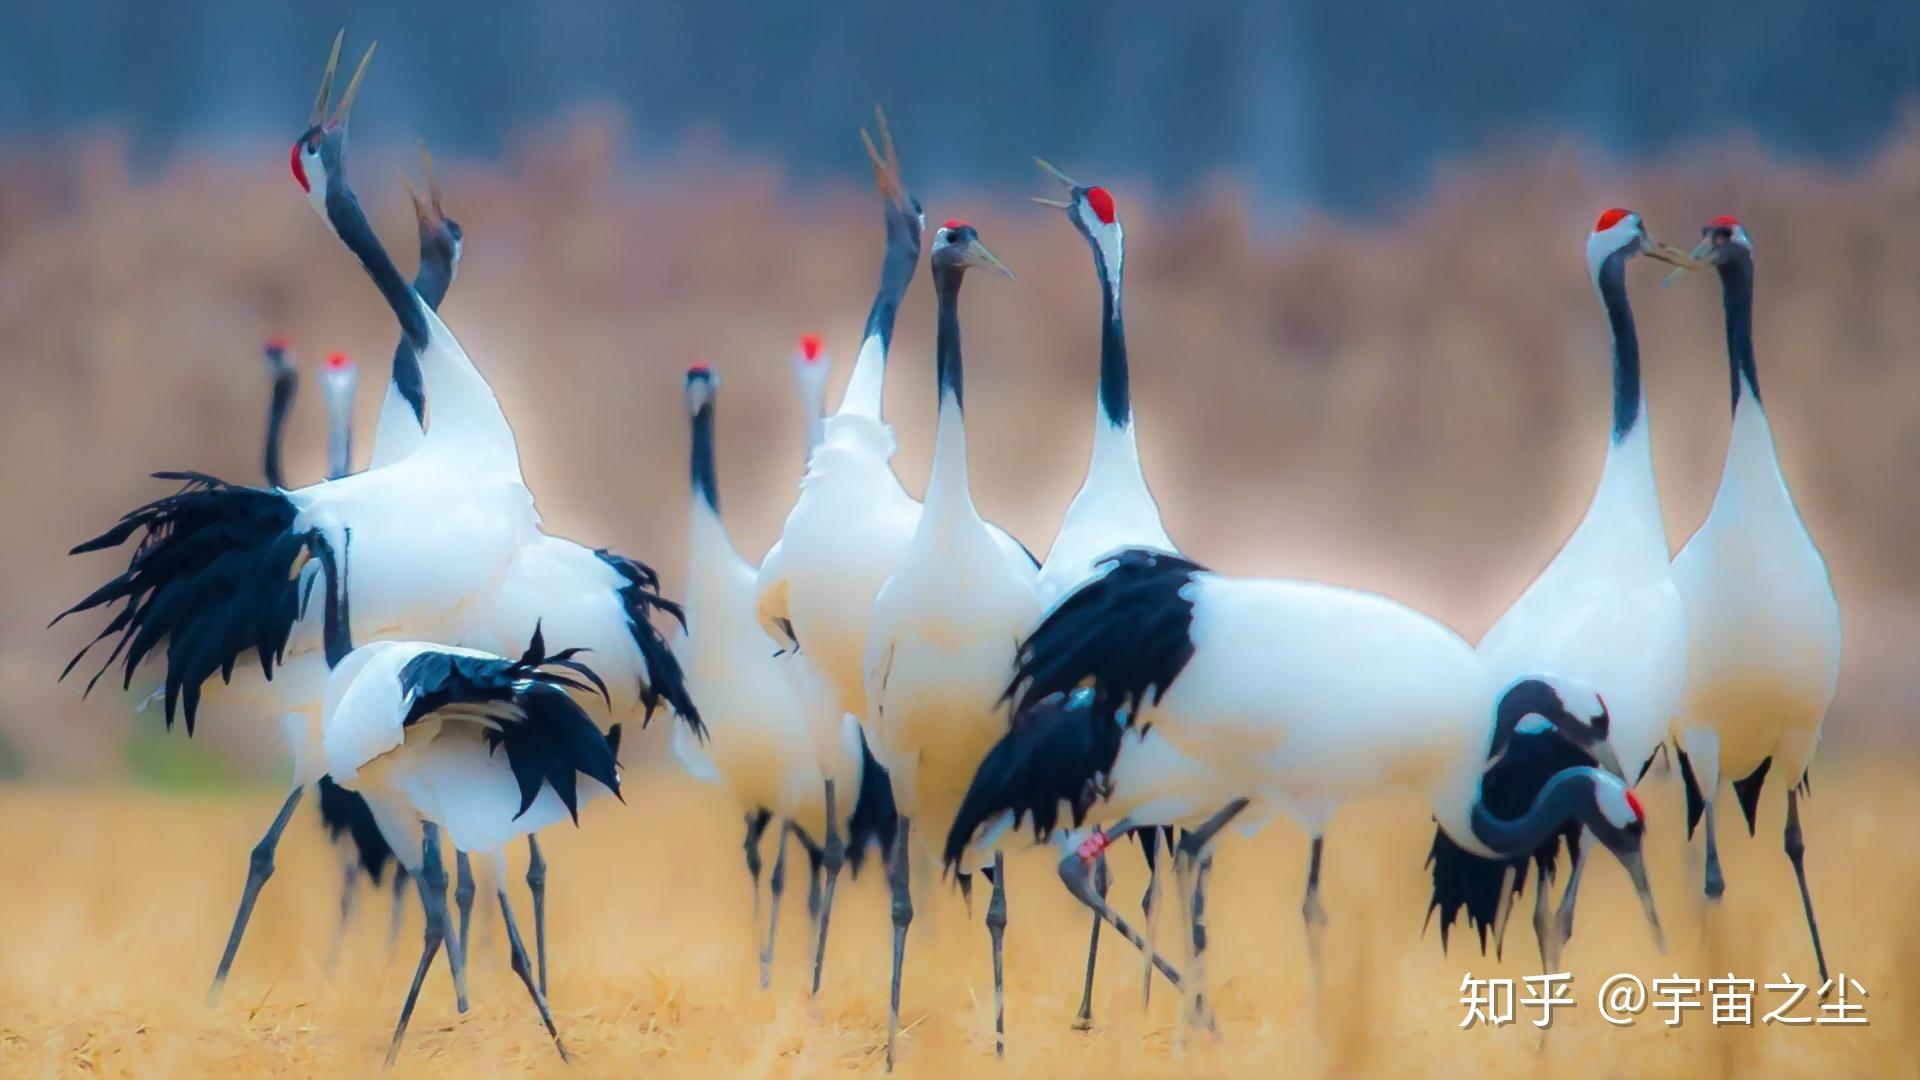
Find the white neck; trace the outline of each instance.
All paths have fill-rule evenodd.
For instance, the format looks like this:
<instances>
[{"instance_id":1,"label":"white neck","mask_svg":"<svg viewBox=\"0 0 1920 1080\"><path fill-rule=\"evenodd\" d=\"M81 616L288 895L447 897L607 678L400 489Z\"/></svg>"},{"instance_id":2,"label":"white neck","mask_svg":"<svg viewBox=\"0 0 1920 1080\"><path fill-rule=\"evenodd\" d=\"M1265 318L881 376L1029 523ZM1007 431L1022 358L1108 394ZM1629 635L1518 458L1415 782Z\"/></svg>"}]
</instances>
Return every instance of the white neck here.
<instances>
[{"instance_id":1,"label":"white neck","mask_svg":"<svg viewBox=\"0 0 1920 1080\"><path fill-rule=\"evenodd\" d=\"M886 349L879 335L874 333L863 341L836 415L862 415L878 420L882 418L884 377L887 358Z\"/></svg>"},{"instance_id":2,"label":"white neck","mask_svg":"<svg viewBox=\"0 0 1920 1080\"><path fill-rule=\"evenodd\" d=\"M942 515L951 514L978 517L971 499L964 418L960 405L951 394L942 393L941 399L934 457L925 503L928 512Z\"/></svg>"},{"instance_id":3,"label":"white neck","mask_svg":"<svg viewBox=\"0 0 1920 1080\"><path fill-rule=\"evenodd\" d=\"M506 469L518 480L520 473L516 440L493 391L443 322L424 303L420 304L430 330L429 340L420 354L424 395L432 412L420 451L456 460L464 468Z\"/></svg>"},{"instance_id":4,"label":"white neck","mask_svg":"<svg viewBox=\"0 0 1920 1080\"><path fill-rule=\"evenodd\" d=\"M1602 475L1581 529L1592 523L1606 522L1611 526L1637 529L1656 539L1662 558L1666 557L1667 541L1651 455L1650 422L1643 399L1639 420L1623 439L1610 444Z\"/></svg>"}]
</instances>

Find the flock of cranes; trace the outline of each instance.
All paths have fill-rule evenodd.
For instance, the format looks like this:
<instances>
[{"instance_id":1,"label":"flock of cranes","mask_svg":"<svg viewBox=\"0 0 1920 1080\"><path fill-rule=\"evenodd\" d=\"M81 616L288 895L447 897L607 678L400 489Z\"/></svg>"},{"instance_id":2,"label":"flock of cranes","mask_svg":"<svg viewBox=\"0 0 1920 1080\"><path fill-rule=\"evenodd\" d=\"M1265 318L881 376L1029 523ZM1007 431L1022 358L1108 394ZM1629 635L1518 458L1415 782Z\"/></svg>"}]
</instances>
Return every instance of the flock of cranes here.
<instances>
[{"instance_id":1,"label":"flock of cranes","mask_svg":"<svg viewBox=\"0 0 1920 1080\"><path fill-rule=\"evenodd\" d=\"M720 379L705 363L688 369L690 559L682 605L665 598L646 564L553 535L542 525L502 403L436 311L454 280L464 240L429 172L417 209L421 268L408 282L368 223L347 178L347 121L372 48L333 105L339 37L290 170L321 220L359 261L401 327L368 470L352 471L352 364L328 360L329 479L287 488L278 439L298 378L285 343L273 341L264 487L169 471L181 490L134 509L75 554L134 544L125 568L60 617L97 610L108 619L67 670L97 646L111 647L98 671L192 731L206 692L280 724L294 763L288 796L254 852L213 993L229 973L282 832L309 786L343 855L343 927L360 877L394 872L395 928L408 881L427 915L422 954L388 1049L397 1055L423 981L442 947L464 1012L466 947L477 880L493 886L514 969L565 1057L546 996L545 864L535 836L604 794L625 799L618 763L623 724L668 707L674 755L692 775L722 785L741 810L765 987L791 842L807 855L817 993L838 876L875 848L884 854L894 932L886 1061L894 1062L915 865L943 862L963 890L986 874L998 1046L1004 1048L1005 849L1027 837L1056 846L1061 880L1093 913L1080 1026L1087 1027L1102 923L1115 927L1188 1001L1191 1021L1204 1026L1205 893L1217 834L1289 816L1312 838L1301 911L1317 981L1327 909L1320 887L1327 824L1341 805L1394 788L1422 793L1438 826L1429 860L1442 939L1459 916L1497 945L1531 878L1542 964L1558 971L1592 841L1627 869L1657 941L1661 932L1641 855L1647 813L1634 788L1659 749L1672 744L1687 790L1689 829L1705 818L1705 896L1723 894L1715 810L1721 779L1730 780L1750 827L1768 774L1786 791L1786 842L1824 979L1825 964L1806 880L1797 805L1837 677L1840 625L1828 575L1784 484L1759 392L1752 340L1753 243L1739 221L1715 217L1691 254L1654 241L1637 213L1608 209L1586 238L1587 265L1612 333L1612 435L1591 509L1556 557L1476 647L1438 620L1378 594L1307 582L1232 578L1184 558L1163 523L1138 457L1123 314L1124 232L1112 193L1040 164L1063 188L1056 207L1088 243L1100 293L1101 342L1089 470L1044 561L975 510L968 471L960 292L972 271L1013 278L966 221L928 226L904 182L884 117L865 142L882 198L886 239L879 283L846 393L828 415L822 343L804 337L792 358L808 435L796 503L758 567L738 553L721 517L714 426ZM1656 488L1627 271L1637 255L1721 278L1734 430L1713 511L1677 558L1670 557ZM937 439L923 501L902 486L880 402L894 323L925 251L936 305ZM1108 903L1107 847L1132 832L1151 867L1144 934ZM1151 927L1169 859L1191 939L1183 972L1156 951ZM526 949L509 899L504 851L526 838L535 948ZM761 908L762 839L771 827L778 850ZM458 922L449 909L443 847L454 850ZM1568 878L1556 910L1548 894L1565 854Z\"/></svg>"}]
</instances>

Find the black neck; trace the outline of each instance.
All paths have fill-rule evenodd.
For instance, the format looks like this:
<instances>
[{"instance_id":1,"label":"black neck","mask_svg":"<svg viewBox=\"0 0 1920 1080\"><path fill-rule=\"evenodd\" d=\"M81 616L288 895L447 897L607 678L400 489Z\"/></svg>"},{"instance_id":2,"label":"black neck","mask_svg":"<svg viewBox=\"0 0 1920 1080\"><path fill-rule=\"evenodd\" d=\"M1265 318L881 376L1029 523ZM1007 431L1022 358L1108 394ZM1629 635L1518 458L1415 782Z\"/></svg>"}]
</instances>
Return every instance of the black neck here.
<instances>
[{"instance_id":1,"label":"black neck","mask_svg":"<svg viewBox=\"0 0 1920 1080\"><path fill-rule=\"evenodd\" d=\"M1620 442L1634 428L1640 418L1641 404L1641 371L1636 329L1626 290L1625 269L1633 251L1624 247L1606 257L1599 271L1598 288L1609 319L1614 341L1613 374L1613 441Z\"/></svg>"},{"instance_id":2,"label":"black neck","mask_svg":"<svg viewBox=\"0 0 1920 1080\"><path fill-rule=\"evenodd\" d=\"M881 341L883 358L889 348L899 306L916 271L920 253L920 244L915 227L917 222L906 220L911 211L901 211L890 205L887 212L887 244L878 288L866 322L862 340L878 335Z\"/></svg>"},{"instance_id":3,"label":"black neck","mask_svg":"<svg viewBox=\"0 0 1920 1080\"><path fill-rule=\"evenodd\" d=\"M332 546L323 533L315 531L309 541L310 549L322 567L321 582L325 589L323 616L323 643L325 659L330 670L336 667L354 648L351 635L346 562L347 553L350 549L351 529L343 532L343 547L337 559Z\"/></svg>"},{"instance_id":4,"label":"black neck","mask_svg":"<svg viewBox=\"0 0 1920 1080\"><path fill-rule=\"evenodd\" d=\"M1753 268L1751 256L1736 255L1718 264L1718 272L1722 283L1729 362L1732 406L1737 409L1744 389L1751 393L1757 403L1761 400L1752 336Z\"/></svg>"},{"instance_id":5,"label":"black neck","mask_svg":"<svg viewBox=\"0 0 1920 1080\"><path fill-rule=\"evenodd\" d=\"M285 487L281 456L284 424L297 390L298 373L290 368L275 372L265 445L264 469L268 485L279 488Z\"/></svg>"},{"instance_id":6,"label":"black neck","mask_svg":"<svg viewBox=\"0 0 1920 1080\"><path fill-rule=\"evenodd\" d=\"M414 290L430 309L437 311L450 287L454 274L454 252L451 245L434 238L422 242L420 266L413 281ZM425 394L417 352L404 334L396 347L392 365L392 383L410 407L417 422L425 426Z\"/></svg>"},{"instance_id":7,"label":"black neck","mask_svg":"<svg viewBox=\"0 0 1920 1080\"><path fill-rule=\"evenodd\" d=\"M964 275L964 269L936 265L932 272L937 298L937 357L939 390L943 400L950 394L959 408L964 409L961 340L957 306L958 295Z\"/></svg>"},{"instance_id":8,"label":"black neck","mask_svg":"<svg viewBox=\"0 0 1920 1080\"><path fill-rule=\"evenodd\" d=\"M1529 810L1518 819L1509 820L1497 818L1478 797L1472 806L1470 824L1475 837L1500 857L1509 857L1532 852L1568 822L1581 815L1585 808L1592 805L1599 775L1594 769L1582 766L1563 770L1554 776L1538 794Z\"/></svg>"},{"instance_id":9,"label":"black neck","mask_svg":"<svg viewBox=\"0 0 1920 1080\"><path fill-rule=\"evenodd\" d=\"M403 333L417 351L425 348L429 331L416 294L399 272L371 227L345 177L343 137L328 137L322 142L321 153L328 178L325 205L328 218L343 243L357 256L396 316Z\"/></svg>"},{"instance_id":10,"label":"black neck","mask_svg":"<svg viewBox=\"0 0 1920 1080\"><path fill-rule=\"evenodd\" d=\"M704 499L710 509L718 516L719 512L713 424L715 403L710 399L693 415L690 463L691 490L696 497Z\"/></svg>"},{"instance_id":11,"label":"black neck","mask_svg":"<svg viewBox=\"0 0 1920 1080\"><path fill-rule=\"evenodd\" d=\"M1518 682L1505 692L1497 705L1494 728L1487 756L1490 761L1500 756L1506 749L1522 719L1532 713L1550 717L1553 711L1564 706L1556 693L1545 681L1530 678Z\"/></svg>"},{"instance_id":12,"label":"black neck","mask_svg":"<svg viewBox=\"0 0 1920 1080\"><path fill-rule=\"evenodd\" d=\"M1096 268L1099 275L1102 294L1102 330L1099 396L1101 407L1109 423L1115 427L1123 427L1131 421L1129 377L1125 334L1120 302L1114 283L1109 276L1104 254L1096 243L1094 249Z\"/></svg>"}]
</instances>

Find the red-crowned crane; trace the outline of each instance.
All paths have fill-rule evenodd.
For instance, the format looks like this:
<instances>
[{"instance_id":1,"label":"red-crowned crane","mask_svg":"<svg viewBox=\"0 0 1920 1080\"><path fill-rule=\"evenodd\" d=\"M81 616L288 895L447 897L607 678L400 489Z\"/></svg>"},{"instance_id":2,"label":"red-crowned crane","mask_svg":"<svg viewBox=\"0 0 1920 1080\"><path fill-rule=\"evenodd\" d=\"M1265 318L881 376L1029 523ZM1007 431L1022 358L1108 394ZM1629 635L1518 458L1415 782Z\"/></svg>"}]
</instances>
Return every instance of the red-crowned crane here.
<instances>
[{"instance_id":1,"label":"red-crowned crane","mask_svg":"<svg viewBox=\"0 0 1920 1080\"><path fill-rule=\"evenodd\" d=\"M568 648L548 655L539 626L518 659L425 642L386 640L355 648L351 632L349 527L337 556L326 534L316 529L306 540L323 579L325 660L330 670L323 709L322 738L328 777L365 798L383 835L419 884L428 922L422 955L388 1047L387 1065L396 1058L424 979L441 944L451 940L439 835L442 828L457 850L491 857L512 969L524 984L563 1061L567 1056L518 931L506 889L505 847L509 842L570 817L577 825L581 804L606 793L619 797L617 722L604 733L568 691L607 695L605 683Z\"/></svg>"},{"instance_id":2,"label":"red-crowned crane","mask_svg":"<svg viewBox=\"0 0 1920 1080\"><path fill-rule=\"evenodd\" d=\"M1022 645L1011 693L1018 731L1029 711L1084 686L1091 697L1089 722L1056 740L1057 753L1034 761L1061 773L1048 782L1058 791L1076 776L1094 790L1071 803L1075 811L1097 799L1102 764L1112 761L1122 728L1148 725L1215 775L1220 790L1243 793L1182 841L1181 883L1190 895L1195 855L1255 800L1282 809L1317 840L1340 805L1396 788L1419 792L1452 841L1484 857L1511 857L1532 850L1570 820L1578 820L1619 857L1635 883L1657 942L1660 930L1640 854L1643 814L1609 747L1606 712L1589 686L1543 673L1513 682L1500 680L1458 634L1424 614L1376 594L1305 582L1227 578L1165 552L1134 549L1110 557L1111 568L1064 598ZM1480 787L1485 761L1504 750L1521 720L1538 715L1592 763L1561 770L1522 816L1500 815L1487 806ZM1089 884L1091 863L1109 839L1133 826L1125 820L1061 863L1061 875L1080 898L1135 941ZM1317 909L1321 843L1313 844L1306 909ZM1205 986L1198 951L1186 978L1195 988Z\"/></svg>"},{"instance_id":3,"label":"red-crowned crane","mask_svg":"<svg viewBox=\"0 0 1920 1080\"><path fill-rule=\"evenodd\" d=\"M293 783L280 812L254 852L230 944L212 991L216 996L260 889L273 871L273 848L306 787L324 773L318 745L320 701L326 678L316 621L301 614L297 567L305 536L318 530L336 544L347 528L354 530L353 605L375 637L441 641L499 655L520 649L536 624L594 651L599 669L610 676L615 716L651 711L663 699L690 725L699 722L666 642L651 622L652 612L677 610L659 595L654 572L633 560L547 535L522 479L514 435L490 388L443 323L398 272L368 223L345 176L346 119L372 48L330 115L327 108L341 41L338 37L308 126L290 151L293 177L387 300L418 358L432 420L413 452L385 467L293 490L246 488L198 473L158 473L186 484L181 492L137 508L105 533L73 549L76 554L111 548L140 537L126 569L59 617L102 607L118 610L67 670L103 640L116 643L92 683L117 663L125 686L157 682L167 721L183 713L190 734L204 686L217 675L243 705L279 717L294 754ZM536 852L529 869L544 970L544 864ZM458 949L452 952L457 982L464 976ZM259 677L251 675L248 653L258 659Z\"/></svg>"},{"instance_id":4,"label":"red-crowned crane","mask_svg":"<svg viewBox=\"0 0 1920 1080\"><path fill-rule=\"evenodd\" d=\"M1685 674L1685 617L1670 567L1670 555L1654 476L1639 345L1627 292L1626 269L1636 254L1684 266L1686 254L1654 241L1638 214L1615 207L1600 214L1586 241L1587 268L1613 334L1611 434L1603 472L1585 517L1553 560L1487 633L1478 648L1495 677L1508 681L1547 670L1587 682L1603 696L1611 719L1611 741L1626 766L1640 770L1666 737ZM1461 908L1484 942L1489 928L1502 938L1506 914L1533 864L1537 886L1534 920L1544 971L1559 973L1583 866L1579 825L1553 835L1527 857L1490 861L1454 842L1444 829L1436 834L1430 857L1434 890L1430 909L1439 911L1443 932ZM1498 813L1517 813L1569 762L1564 744L1538 730L1523 730L1486 779L1487 802ZM1572 867L1556 920L1550 916L1548 891L1564 839Z\"/></svg>"},{"instance_id":5,"label":"red-crowned crane","mask_svg":"<svg viewBox=\"0 0 1920 1080\"><path fill-rule=\"evenodd\" d=\"M906 933L912 917L909 864L912 828L918 823L936 845L952 825L975 769L1008 727L1002 692L1019 641L1040 615L1034 588L1036 567L1015 552L1012 556L974 506L969 483L958 297L967 269L982 266L1012 276L981 242L974 226L954 219L935 231L929 265L937 300L938 429L925 503L909 540L875 599L865 657L866 731L875 756L888 771L900 818L887 871L893 894L894 943L887 1062L893 1064ZM1004 1052L1003 935L1006 917L1004 857L996 854L992 866L993 891L986 918L994 952L996 1053Z\"/></svg>"},{"instance_id":6,"label":"red-crowned crane","mask_svg":"<svg viewBox=\"0 0 1920 1080\"><path fill-rule=\"evenodd\" d=\"M1721 282L1732 401L1732 430L1720 485L1706 519L1673 562L1673 575L1685 605L1688 635L1686 687L1675 722L1687 799L1689 837L1704 813L1706 860L1703 888L1707 899L1717 901L1726 889L1717 848L1715 808L1722 778L1729 778L1751 832L1765 780L1771 771L1780 773L1786 804L1784 846L1795 872L1822 981L1829 977L1806 877L1798 806L1826 713L1838 684L1842 626L1830 576L1787 487L1759 389L1753 338L1754 247L1745 226L1729 215L1709 220L1692 257L1715 267Z\"/></svg>"}]
</instances>

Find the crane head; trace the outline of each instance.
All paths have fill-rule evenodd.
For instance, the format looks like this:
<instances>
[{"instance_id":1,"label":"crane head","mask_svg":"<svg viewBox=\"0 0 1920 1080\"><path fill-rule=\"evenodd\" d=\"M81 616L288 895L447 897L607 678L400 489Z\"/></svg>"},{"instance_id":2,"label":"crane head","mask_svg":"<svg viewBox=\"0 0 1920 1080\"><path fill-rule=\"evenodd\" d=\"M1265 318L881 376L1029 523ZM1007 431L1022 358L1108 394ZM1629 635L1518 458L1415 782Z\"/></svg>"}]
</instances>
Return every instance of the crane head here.
<instances>
[{"instance_id":1,"label":"crane head","mask_svg":"<svg viewBox=\"0 0 1920 1080\"><path fill-rule=\"evenodd\" d=\"M1752 242L1743 225L1733 215L1719 215L1707 222L1701 230L1702 239L1687 256L1697 266L1727 266L1752 257ZM1663 288L1672 283L1684 269L1693 268L1676 266L1662 281Z\"/></svg>"},{"instance_id":2,"label":"crane head","mask_svg":"<svg viewBox=\"0 0 1920 1080\"><path fill-rule=\"evenodd\" d=\"M1100 186L1081 184L1066 175L1046 160L1035 156L1035 163L1067 189L1068 199L1061 200L1038 196L1033 197L1033 202L1065 211L1077 229L1088 239L1101 263L1103 271L1117 293L1124 259L1124 235L1114 199L1109 190Z\"/></svg>"},{"instance_id":3,"label":"crane head","mask_svg":"<svg viewBox=\"0 0 1920 1080\"><path fill-rule=\"evenodd\" d=\"M1624 251L1627 256L1641 254L1679 268L1697 269L1700 265L1684 252L1670 245L1655 241L1638 213L1622 208L1615 207L1602 211L1588 237L1587 252L1590 275L1597 280L1601 266L1613 255Z\"/></svg>"},{"instance_id":4,"label":"crane head","mask_svg":"<svg viewBox=\"0 0 1920 1080\"><path fill-rule=\"evenodd\" d=\"M424 198L402 171L402 178L416 212L421 259L423 263L437 259L455 268L462 252L464 237L460 225L446 214L442 206L442 194L434 174L432 157L423 143L421 149L427 193Z\"/></svg>"},{"instance_id":5,"label":"crane head","mask_svg":"<svg viewBox=\"0 0 1920 1080\"><path fill-rule=\"evenodd\" d=\"M997 271L1009 279L1014 277L1013 273L980 242L977 229L965 221L954 219L946 222L936 231L931 256L932 264L936 271L961 272L972 267L986 267Z\"/></svg>"},{"instance_id":6,"label":"crane head","mask_svg":"<svg viewBox=\"0 0 1920 1080\"><path fill-rule=\"evenodd\" d=\"M824 405L825 386L830 367L829 358L820 335L808 334L800 337L790 357L792 369L803 398L812 414L817 414Z\"/></svg>"},{"instance_id":7,"label":"crane head","mask_svg":"<svg viewBox=\"0 0 1920 1080\"><path fill-rule=\"evenodd\" d=\"M335 352L328 355L323 368L322 379L329 392L330 399L340 394L350 401L357 378L357 367L348 355L342 352Z\"/></svg>"},{"instance_id":8,"label":"crane head","mask_svg":"<svg viewBox=\"0 0 1920 1080\"><path fill-rule=\"evenodd\" d=\"M283 336L276 334L268 339L263 345L263 356L272 373L276 376L291 372L294 366L288 342Z\"/></svg>"},{"instance_id":9,"label":"crane head","mask_svg":"<svg viewBox=\"0 0 1920 1080\"><path fill-rule=\"evenodd\" d=\"M689 416L697 415L711 403L719 385L719 376L706 361L699 361L689 366L685 377L684 388L686 407Z\"/></svg>"},{"instance_id":10,"label":"crane head","mask_svg":"<svg viewBox=\"0 0 1920 1080\"><path fill-rule=\"evenodd\" d=\"M886 222L889 245L910 248L917 260L925 225L924 210L919 200L905 189L897 154L883 109L876 105L875 116L878 141L863 127L859 133L875 175L877 188L886 203Z\"/></svg>"},{"instance_id":11,"label":"crane head","mask_svg":"<svg viewBox=\"0 0 1920 1080\"><path fill-rule=\"evenodd\" d=\"M328 109L344 35L343 30L336 34L307 126L290 150L290 171L316 209L324 215L324 198L329 176L338 169L339 156L344 144L350 110L377 44L370 45L337 103Z\"/></svg>"}]
</instances>

